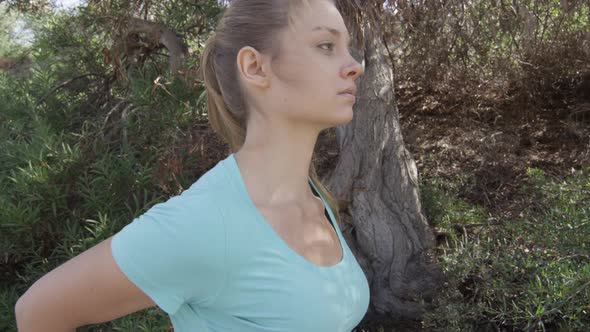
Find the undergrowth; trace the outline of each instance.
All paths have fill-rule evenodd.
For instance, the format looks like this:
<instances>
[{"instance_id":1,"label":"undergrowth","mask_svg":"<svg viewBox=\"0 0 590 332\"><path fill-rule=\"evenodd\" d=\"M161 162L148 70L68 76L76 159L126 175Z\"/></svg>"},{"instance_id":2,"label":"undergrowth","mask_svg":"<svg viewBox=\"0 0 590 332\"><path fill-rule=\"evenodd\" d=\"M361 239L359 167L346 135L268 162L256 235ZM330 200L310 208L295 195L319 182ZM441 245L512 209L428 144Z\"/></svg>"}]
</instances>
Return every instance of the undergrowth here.
<instances>
[{"instance_id":1,"label":"undergrowth","mask_svg":"<svg viewBox=\"0 0 590 332\"><path fill-rule=\"evenodd\" d=\"M423 323L424 327L440 331L587 331L590 323L590 168L583 169L568 177L559 180L549 179L541 169L529 168L527 172L527 182L521 189L522 193L530 196L530 203L516 219L495 221L481 209L457 198L457 189L460 185L460 180L452 181L437 179L424 180L422 186L425 207L433 224L447 236L445 243L439 246L440 253L438 258L447 278L447 283L436 302L436 309L427 313ZM456 226L477 225L468 228Z\"/></svg>"}]
</instances>

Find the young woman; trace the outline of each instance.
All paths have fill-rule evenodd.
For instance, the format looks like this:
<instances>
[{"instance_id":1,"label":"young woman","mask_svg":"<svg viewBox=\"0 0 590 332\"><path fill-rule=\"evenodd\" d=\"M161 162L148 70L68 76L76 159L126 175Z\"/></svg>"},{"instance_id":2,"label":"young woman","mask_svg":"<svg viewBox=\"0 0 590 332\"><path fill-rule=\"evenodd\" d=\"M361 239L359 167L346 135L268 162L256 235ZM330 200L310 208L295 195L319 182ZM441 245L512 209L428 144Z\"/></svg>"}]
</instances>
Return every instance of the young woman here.
<instances>
[{"instance_id":1,"label":"young woman","mask_svg":"<svg viewBox=\"0 0 590 332\"><path fill-rule=\"evenodd\" d=\"M369 289L367 280L341 233L333 198L318 180L311 164L315 144L320 131L352 120L356 80L364 69L349 53L350 37L341 15L331 0L234 0L221 19L213 36L207 41L201 63L203 77L208 90L209 116L212 126L229 144L233 152L218 163L181 194L155 205L112 237L67 262L39 280L22 296L16 308L19 331L72 331L75 327L107 321L156 305L168 314L176 332L251 331L336 332L351 331L365 315L369 302Z\"/></svg>"}]
</instances>

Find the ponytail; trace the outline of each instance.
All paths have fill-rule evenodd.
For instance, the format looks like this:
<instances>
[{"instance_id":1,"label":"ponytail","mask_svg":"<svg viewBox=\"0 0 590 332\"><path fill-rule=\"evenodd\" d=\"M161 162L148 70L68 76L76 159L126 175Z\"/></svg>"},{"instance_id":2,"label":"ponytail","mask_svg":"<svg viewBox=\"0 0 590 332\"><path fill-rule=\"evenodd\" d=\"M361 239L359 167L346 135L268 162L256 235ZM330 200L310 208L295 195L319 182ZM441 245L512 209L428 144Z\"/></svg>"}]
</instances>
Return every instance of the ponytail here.
<instances>
[{"instance_id":1,"label":"ponytail","mask_svg":"<svg viewBox=\"0 0 590 332\"><path fill-rule=\"evenodd\" d=\"M207 92L207 112L209 122L213 130L225 140L229 144L231 152L237 152L243 144L245 140L246 130L245 116L236 116L235 112L231 112L224 99L217 75L216 70L216 36L214 32L206 41L201 60L201 69L200 74L205 84Z\"/></svg>"}]
</instances>

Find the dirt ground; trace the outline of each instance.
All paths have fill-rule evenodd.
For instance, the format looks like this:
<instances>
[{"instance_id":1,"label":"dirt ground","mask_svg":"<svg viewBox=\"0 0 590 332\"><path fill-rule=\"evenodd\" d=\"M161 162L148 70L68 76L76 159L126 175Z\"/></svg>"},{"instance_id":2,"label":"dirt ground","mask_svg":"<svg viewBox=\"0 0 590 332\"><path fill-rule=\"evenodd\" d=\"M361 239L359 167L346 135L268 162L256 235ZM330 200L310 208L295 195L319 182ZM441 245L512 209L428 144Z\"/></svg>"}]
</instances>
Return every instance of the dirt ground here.
<instances>
[{"instance_id":1,"label":"dirt ground","mask_svg":"<svg viewBox=\"0 0 590 332\"><path fill-rule=\"evenodd\" d=\"M524 183L528 166L543 169L548 177L559 179L590 165L590 101L572 96L563 98L552 108L524 109L513 102L499 102L491 107L475 110L471 107L446 107L437 101L436 96L424 96L410 90L398 89L397 94L403 136L406 147L414 156L421 177L431 178L436 177L450 178L459 175L471 175L475 181L459 191L459 196L467 201L485 207L494 218L510 218L524 209L528 203L525 197L519 196L518 191Z\"/></svg>"}]
</instances>

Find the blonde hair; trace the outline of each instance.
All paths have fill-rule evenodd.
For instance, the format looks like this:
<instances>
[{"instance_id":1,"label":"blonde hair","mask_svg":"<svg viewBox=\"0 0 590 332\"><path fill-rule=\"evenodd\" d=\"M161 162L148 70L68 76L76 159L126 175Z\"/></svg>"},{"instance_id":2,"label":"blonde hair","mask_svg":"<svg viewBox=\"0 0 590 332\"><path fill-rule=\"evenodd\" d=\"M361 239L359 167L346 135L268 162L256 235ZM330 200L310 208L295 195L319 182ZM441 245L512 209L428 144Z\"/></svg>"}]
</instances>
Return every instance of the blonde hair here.
<instances>
[{"instance_id":1,"label":"blonde hair","mask_svg":"<svg viewBox=\"0 0 590 332\"><path fill-rule=\"evenodd\" d=\"M238 51L245 46L249 46L264 54L268 54L273 61L278 57L281 50L277 41L277 32L286 27L292 27L294 14L304 5L309 6L309 0L234 0L224 13L215 30L206 42L201 58L199 74L204 82L207 92L207 105L209 122L214 131L228 144L232 152L237 152L245 142L248 114L245 102L244 93L239 84L236 60ZM322 184L316 172L314 151L309 170L309 176L328 203L336 218L336 222L340 224L339 205L333 194Z\"/></svg>"}]
</instances>

